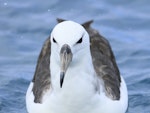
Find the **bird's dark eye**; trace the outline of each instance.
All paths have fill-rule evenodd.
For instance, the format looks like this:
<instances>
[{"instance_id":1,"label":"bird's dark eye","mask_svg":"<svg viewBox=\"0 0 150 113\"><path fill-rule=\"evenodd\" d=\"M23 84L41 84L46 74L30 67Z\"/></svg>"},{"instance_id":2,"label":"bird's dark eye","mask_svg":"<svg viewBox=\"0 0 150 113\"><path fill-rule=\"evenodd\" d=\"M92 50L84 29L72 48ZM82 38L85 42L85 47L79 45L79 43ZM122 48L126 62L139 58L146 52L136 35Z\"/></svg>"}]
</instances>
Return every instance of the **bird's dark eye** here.
<instances>
[{"instance_id":1,"label":"bird's dark eye","mask_svg":"<svg viewBox=\"0 0 150 113\"><path fill-rule=\"evenodd\" d=\"M82 43L82 37L75 43L78 44Z\"/></svg>"},{"instance_id":2,"label":"bird's dark eye","mask_svg":"<svg viewBox=\"0 0 150 113\"><path fill-rule=\"evenodd\" d=\"M57 43L55 39L53 37L53 42L56 43Z\"/></svg>"}]
</instances>

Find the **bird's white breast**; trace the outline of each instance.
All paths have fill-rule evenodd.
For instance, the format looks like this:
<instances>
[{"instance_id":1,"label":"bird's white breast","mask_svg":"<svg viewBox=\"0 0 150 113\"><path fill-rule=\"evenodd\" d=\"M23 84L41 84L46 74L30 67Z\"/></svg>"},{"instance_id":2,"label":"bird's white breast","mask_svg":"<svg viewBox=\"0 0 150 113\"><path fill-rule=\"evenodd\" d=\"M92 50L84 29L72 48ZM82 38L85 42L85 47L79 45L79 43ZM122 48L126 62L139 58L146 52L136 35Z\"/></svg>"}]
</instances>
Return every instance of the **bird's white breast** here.
<instances>
[{"instance_id":1,"label":"bird's white breast","mask_svg":"<svg viewBox=\"0 0 150 113\"><path fill-rule=\"evenodd\" d=\"M96 92L94 89L94 85L93 85L91 80L92 80L91 76L87 77L89 75L84 75L88 73L86 73L80 72L79 70L78 75L74 75L74 77L67 76L67 72L66 74L64 83L62 88L58 87L60 88L56 90L52 89L45 94L43 99L43 103L39 104L38 103L34 103L34 96L31 90L33 86L33 83L31 83L26 96L27 108L29 112L30 113L125 113L127 106L127 91L126 86L122 77L121 81L122 79L121 88L121 97L119 101L114 101L105 96L105 94L102 87L100 87L100 93ZM75 74L78 71L76 70L70 70L69 69L68 73L74 71ZM56 80L55 82L60 82ZM80 78L79 76L80 74Z\"/></svg>"}]
</instances>

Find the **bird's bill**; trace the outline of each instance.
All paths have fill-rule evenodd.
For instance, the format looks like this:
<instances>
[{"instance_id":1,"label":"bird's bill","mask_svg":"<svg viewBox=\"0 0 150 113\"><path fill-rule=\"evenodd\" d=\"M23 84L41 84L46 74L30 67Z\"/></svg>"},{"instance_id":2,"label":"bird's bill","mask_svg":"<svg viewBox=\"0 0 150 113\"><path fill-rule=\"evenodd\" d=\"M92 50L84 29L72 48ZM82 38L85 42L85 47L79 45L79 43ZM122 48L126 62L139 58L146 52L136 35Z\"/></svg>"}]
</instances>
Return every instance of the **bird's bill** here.
<instances>
[{"instance_id":1,"label":"bird's bill","mask_svg":"<svg viewBox=\"0 0 150 113\"><path fill-rule=\"evenodd\" d=\"M60 75L60 87L62 87L64 78L65 76L65 74L70 63L72 59L72 53L69 45L65 44L64 44L61 49L60 54L60 70L61 68Z\"/></svg>"}]
</instances>

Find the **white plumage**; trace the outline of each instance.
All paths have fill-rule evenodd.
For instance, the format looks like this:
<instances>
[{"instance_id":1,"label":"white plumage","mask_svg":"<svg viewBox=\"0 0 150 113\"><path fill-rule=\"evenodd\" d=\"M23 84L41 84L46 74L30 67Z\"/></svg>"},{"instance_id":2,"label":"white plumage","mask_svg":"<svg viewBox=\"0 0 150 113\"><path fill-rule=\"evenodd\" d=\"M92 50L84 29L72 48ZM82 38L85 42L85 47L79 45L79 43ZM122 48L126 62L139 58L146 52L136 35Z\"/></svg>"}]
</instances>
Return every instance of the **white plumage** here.
<instances>
[{"instance_id":1,"label":"white plumage","mask_svg":"<svg viewBox=\"0 0 150 113\"><path fill-rule=\"evenodd\" d=\"M34 102L36 96L33 92L33 88L34 82L31 82L26 95L26 101L27 109L29 113L125 113L128 105L128 98L126 85L124 81L123 77L121 77L120 90L120 96L119 100L111 99L106 93L104 85L103 79L98 76L94 68L90 48L90 43L89 36L87 32L81 25L71 21L66 21L57 25L53 30L49 39L51 43L50 66L50 84L49 88L45 90L42 96L42 101L38 103ZM69 65L66 70L62 88L60 86L60 76L61 70L60 61L61 63L60 56L60 51L64 44L69 45L73 56ZM81 44L76 42L82 38Z\"/></svg>"}]
</instances>

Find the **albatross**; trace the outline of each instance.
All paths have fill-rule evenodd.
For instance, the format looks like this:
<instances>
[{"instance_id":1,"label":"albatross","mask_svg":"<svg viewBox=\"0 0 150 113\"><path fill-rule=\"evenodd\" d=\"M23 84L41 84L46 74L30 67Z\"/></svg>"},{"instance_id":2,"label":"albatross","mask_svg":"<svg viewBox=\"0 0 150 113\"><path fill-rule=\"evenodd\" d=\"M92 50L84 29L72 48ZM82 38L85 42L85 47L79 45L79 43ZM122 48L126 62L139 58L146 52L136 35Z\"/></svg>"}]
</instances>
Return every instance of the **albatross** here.
<instances>
[{"instance_id":1,"label":"albatross","mask_svg":"<svg viewBox=\"0 0 150 113\"><path fill-rule=\"evenodd\" d=\"M58 19L58 24L54 28L51 33L49 37L45 42L43 46L37 62L37 64L34 76L28 88L26 95L26 105L28 113L125 113L127 109L128 105L128 96L126 84L123 78L120 74L115 58L110 45L108 41L104 37L99 34L99 32L91 27L91 23L94 21L89 21L82 24L79 24L75 22Z\"/></svg>"}]
</instances>

